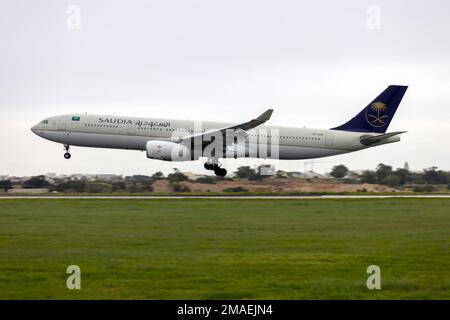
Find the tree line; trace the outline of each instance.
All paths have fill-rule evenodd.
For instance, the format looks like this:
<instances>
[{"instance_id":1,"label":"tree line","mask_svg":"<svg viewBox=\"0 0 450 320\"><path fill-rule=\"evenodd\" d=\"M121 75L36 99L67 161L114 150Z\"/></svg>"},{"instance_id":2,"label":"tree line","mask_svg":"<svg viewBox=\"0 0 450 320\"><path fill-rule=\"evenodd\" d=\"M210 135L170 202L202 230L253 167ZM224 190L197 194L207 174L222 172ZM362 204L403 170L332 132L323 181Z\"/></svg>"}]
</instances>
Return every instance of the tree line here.
<instances>
[{"instance_id":1,"label":"tree line","mask_svg":"<svg viewBox=\"0 0 450 320\"><path fill-rule=\"evenodd\" d=\"M430 186L439 185L447 185L447 188L450 189L450 172L439 170L434 166L423 170L423 173L411 172L408 163L405 163L402 168L397 168L394 170L392 166L381 163L373 170L365 170L360 174L353 173L344 165L338 165L333 167L330 173L333 178L343 179L343 182L348 183L360 182L361 183L380 184L395 187L410 185L416 185L416 191L432 191Z\"/></svg>"},{"instance_id":2,"label":"tree line","mask_svg":"<svg viewBox=\"0 0 450 320\"><path fill-rule=\"evenodd\" d=\"M48 188L50 192L106 193L113 192L153 192L153 184L158 180L167 180L175 192L189 192L189 188L179 182L186 181L197 183L213 184L221 180L245 179L251 181L257 181L270 178L288 178L290 173L279 171L269 175L265 175L263 170L267 170L268 166L262 165L255 168L248 166L241 166L234 173L234 178L225 177L203 176L191 181L187 176L177 169L166 176L161 172L157 172L150 176L142 175L127 176L119 181L88 181L87 179L58 181L50 184L43 175L33 177L23 182L21 186L26 189L35 188ZM440 170L436 167L425 168L422 173L411 172L407 162L403 167L394 169L392 166L381 163L373 170L365 170L360 173L350 171L348 167L342 164L333 167L328 175L344 183L365 183L386 185L392 187L413 186L413 191L433 191L436 185L443 185L450 189L450 172ZM3 179L0 183L0 188L6 192L13 187L11 181Z\"/></svg>"}]
</instances>

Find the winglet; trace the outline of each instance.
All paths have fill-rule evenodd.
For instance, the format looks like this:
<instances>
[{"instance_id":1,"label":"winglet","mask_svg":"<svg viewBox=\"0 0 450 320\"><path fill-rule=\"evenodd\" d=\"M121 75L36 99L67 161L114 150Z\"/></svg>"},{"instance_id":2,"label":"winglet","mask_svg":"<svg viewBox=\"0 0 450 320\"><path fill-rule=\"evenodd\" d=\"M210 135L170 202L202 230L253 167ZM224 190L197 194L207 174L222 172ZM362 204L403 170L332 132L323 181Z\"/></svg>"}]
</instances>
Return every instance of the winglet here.
<instances>
[{"instance_id":1,"label":"winglet","mask_svg":"<svg viewBox=\"0 0 450 320\"><path fill-rule=\"evenodd\" d=\"M261 121L261 123L263 123L269 120L270 119L273 112L273 109L269 109L255 119L256 120Z\"/></svg>"},{"instance_id":2,"label":"winglet","mask_svg":"<svg viewBox=\"0 0 450 320\"><path fill-rule=\"evenodd\" d=\"M246 131L247 130L252 129L264 123L270 119L273 112L273 109L268 109L263 113L255 119L252 120L235 126L230 127L228 128L235 129L239 128Z\"/></svg>"}]
</instances>

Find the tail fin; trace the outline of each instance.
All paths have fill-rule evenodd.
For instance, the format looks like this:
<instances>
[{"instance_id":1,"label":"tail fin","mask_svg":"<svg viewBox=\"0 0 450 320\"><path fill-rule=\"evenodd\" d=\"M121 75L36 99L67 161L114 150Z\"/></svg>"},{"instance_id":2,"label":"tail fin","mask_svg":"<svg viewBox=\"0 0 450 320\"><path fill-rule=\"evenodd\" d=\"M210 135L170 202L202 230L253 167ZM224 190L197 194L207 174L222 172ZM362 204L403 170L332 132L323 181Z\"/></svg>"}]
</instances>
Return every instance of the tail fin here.
<instances>
[{"instance_id":1,"label":"tail fin","mask_svg":"<svg viewBox=\"0 0 450 320\"><path fill-rule=\"evenodd\" d=\"M353 131L360 132L368 132L385 133L408 87L406 86L390 85L377 97L357 115L346 123L340 126L330 129L333 130Z\"/></svg>"}]
</instances>

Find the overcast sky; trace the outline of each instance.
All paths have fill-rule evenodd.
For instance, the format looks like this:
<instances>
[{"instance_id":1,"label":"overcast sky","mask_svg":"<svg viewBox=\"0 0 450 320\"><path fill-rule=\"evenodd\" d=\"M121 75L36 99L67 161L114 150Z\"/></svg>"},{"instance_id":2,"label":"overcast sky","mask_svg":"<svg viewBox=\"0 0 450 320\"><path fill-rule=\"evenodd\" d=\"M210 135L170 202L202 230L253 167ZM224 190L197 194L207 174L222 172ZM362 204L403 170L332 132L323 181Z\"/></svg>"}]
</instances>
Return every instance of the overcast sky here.
<instances>
[{"instance_id":1,"label":"overcast sky","mask_svg":"<svg viewBox=\"0 0 450 320\"><path fill-rule=\"evenodd\" d=\"M374 168L380 161L397 167L408 161L412 170L436 166L450 171L450 1L264 1L258 0L144 1L80 0L66 1L0 0L0 174L29 175L51 172L74 173L150 174L159 170L170 172L174 166L186 171L204 172L202 162L172 163L146 159L143 152L72 147L72 160L63 159L63 146L41 139L28 129L47 116L68 113L108 114L240 122L248 120L271 107L276 110L268 124L329 128L347 121L390 84L409 85L408 90L388 130L408 130L401 142L340 156L318 159L313 168L320 172L342 163L353 169ZM304 171L304 161L280 161L279 169ZM263 160L226 161L228 170L244 164L262 164Z\"/></svg>"}]
</instances>

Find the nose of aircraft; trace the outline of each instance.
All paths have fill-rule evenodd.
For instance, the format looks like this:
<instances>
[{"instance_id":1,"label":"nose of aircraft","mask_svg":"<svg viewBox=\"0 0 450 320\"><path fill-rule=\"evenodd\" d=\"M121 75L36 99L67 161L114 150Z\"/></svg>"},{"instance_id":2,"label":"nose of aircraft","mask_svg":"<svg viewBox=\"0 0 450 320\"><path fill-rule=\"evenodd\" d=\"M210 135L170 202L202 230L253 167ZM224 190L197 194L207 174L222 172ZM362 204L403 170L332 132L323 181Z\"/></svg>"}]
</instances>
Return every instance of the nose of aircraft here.
<instances>
[{"instance_id":1,"label":"nose of aircraft","mask_svg":"<svg viewBox=\"0 0 450 320\"><path fill-rule=\"evenodd\" d=\"M33 125L35 126L32 126L30 130L34 133L36 134L38 129L38 127L37 129L38 125Z\"/></svg>"}]
</instances>

